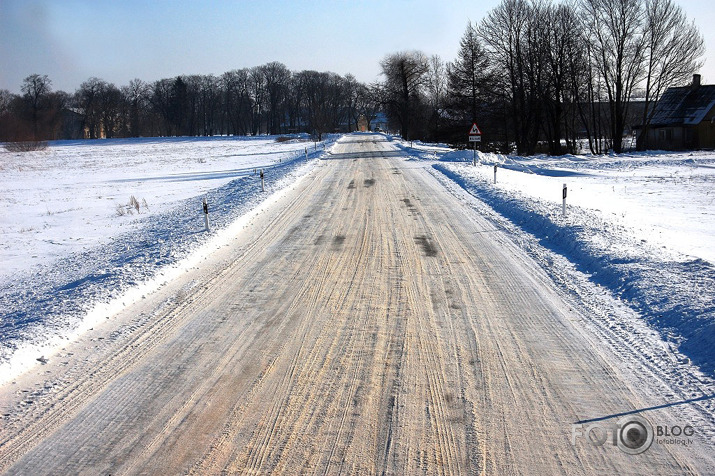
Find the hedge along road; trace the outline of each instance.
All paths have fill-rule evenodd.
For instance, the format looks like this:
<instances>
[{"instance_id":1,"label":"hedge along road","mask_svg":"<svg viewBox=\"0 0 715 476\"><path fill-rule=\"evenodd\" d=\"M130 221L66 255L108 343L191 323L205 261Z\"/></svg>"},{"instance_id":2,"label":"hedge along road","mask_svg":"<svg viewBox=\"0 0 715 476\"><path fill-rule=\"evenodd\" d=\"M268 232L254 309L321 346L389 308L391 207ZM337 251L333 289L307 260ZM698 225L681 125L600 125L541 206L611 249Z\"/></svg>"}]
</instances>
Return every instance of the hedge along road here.
<instances>
[{"instance_id":1,"label":"hedge along road","mask_svg":"<svg viewBox=\"0 0 715 476\"><path fill-rule=\"evenodd\" d=\"M510 474L670 474L706 471L714 462L707 450L654 444L642 455L629 455L612 445L594 446L579 436L572 443L572 423L652 406L654 400L638 380L638 369L624 376L616 356L597 346L597 339L579 326L579 312L563 301L543 273L500 231L440 185L433 176L380 135L348 135L334 146L332 155L275 204L265 208L239 236L178 279L89 332L58 355L0 392L5 419L0 434L0 469L10 474ZM647 415L673 421L668 406Z\"/></svg>"}]
</instances>

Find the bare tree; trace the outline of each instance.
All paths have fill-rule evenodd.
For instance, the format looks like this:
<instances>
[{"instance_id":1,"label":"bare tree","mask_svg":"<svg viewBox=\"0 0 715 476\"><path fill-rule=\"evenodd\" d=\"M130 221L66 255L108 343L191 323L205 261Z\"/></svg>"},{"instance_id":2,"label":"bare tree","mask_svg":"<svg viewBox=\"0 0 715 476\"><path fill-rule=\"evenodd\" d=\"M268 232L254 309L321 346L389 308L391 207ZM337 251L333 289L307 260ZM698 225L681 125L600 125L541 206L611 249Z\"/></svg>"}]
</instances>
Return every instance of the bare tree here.
<instances>
[{"instance_id":1,"label":"bare tree","mask_svg":"<svg viewBox=\"0 0 715 476\"><path fill-rule=\"evenodd\" d=\"M303 103L308 117L308 129L315 135L318 140L322 140L323 134L334 130L339 127L343 114L346 109L347 97L344 86L344 79L333 73L329 73L313 71L303 71L297 74L298 80L303 89L302 93Z\"/></svg>"},{"instance_id":2,"label":"bare tree","mask_svg":"<svg viewBox=\"0 0 715 476\"><path fill-rule=\"evenodd\" d=\"M353 75L349 74L344 78L343 85L345 100L346 113L345 115L347 119L347 131L350 132L357 129L357 126L360 114L358 111L357 105L359 98L361 86L365 87L359 83Z\"/></svg>"},{"instance_id":3,"label":"bare tree","mask_svg":"<svg viewBox=\"0 0 715 476\"><path fill-rule=\"evenodd\" d=\"M618 153L622 151L622 140L633 90L643 76L644 39L643 30L644 17L642 0L582 0L581 4L585 17L585 25L589 36L592 59L602 81L608 98L610 120L609 141L613 150Z\"/></svg>"},{"instance_id":4,"label":"bare tree","mask_svg":"<svg viewBox=\"0 0 715 476\"><path fill-rule=\"evenodd\" d=\"M214 135L219 129L220 116L219 112L221 108L220 103L221 99L219 79L212 75L202 75L197 78L197 92L196 129L194 133L199 135L210 136Z\"/></svg>"},{"instance_id":5,"label":"bare tree","mask_svg":"<svg viewBox=\"0 0 715 476\"><path fill-rule=\"evenodd\" d=\"M427 81L426 82L429 100L432 108L436 110L442 107L444 102L447 91L447 68L445 63L439 55L432 55L428 61Z\"/></svg>"},{"instance_id":6,"label":"bare tree","mask_svg":"<svg viewBox=\"0 0 715 476\"><path fill-rule=\"evenodd\" d=\"M128 85L121 88L122 94L128 110L128 116L126 120L127 130L127 134L132 137L138 137L143 134L142 121L142 116L147 114L150 104L149 96L150 90L149 85L139 79L132 79Z\"/></svg>"},{"instance_id":7,"label":"bare tree","mask_svg":"<svg viewBox=\"0 0 715 476\"><path fill-rule=\"evenodd\" d=\"M224 96L223 102L224 112L228 122L228 133L244 135L251 131L251 116L252 102L249 92L250 86L249 69L241 69L227 72L221 78L222 88Z\"/></svg>"},{"instance_id":8,"label":"bare tree","mask_svg":"<svg viewBox=\"0 0 715 476\"><path fill-rule=\"evenodd\" d=\"M172 93L174 80L166 78L156 81L152 86L150 99L152 108L154 112L160 120L158 124L159 128L159 133L168 136L172 135Z\"/></svg>"},{"instance_id":9,"label":"bare tree","mask_svg":"<svg viewBox=\"0 0 715 476\"><path fill-rule=\"evenodd\" d=\"M249 74L249 94L251 98L252 105L251 116L251 130L254 135L261 134L263 119L267 109L266 102L266 84L265 77L260 67L255 67L250 69Z\"/></svg>"},{"instance_id":10,"label":"bare tree","mask_svg":"<svg viewBox=\"0 0 715 476\"><path fill-rule=\"evenodd\" d=\"M544 58L541 40L538 10L533 4L523 0L503 0L502 3L488 13L481 23L478 30L479 37L484 41L487 53L491 58L491 68L494 73L495 85L494 90L508 102L510 110L509 117L513 123L517 151L522 154L532 154L535 149L539 128L539 116L541 112L540 95Z\"/></svg>"},{"instance_id":11,"label":"bare tree","mask_svg":"<svg viewBox=\"0 0 715 476\"><path fill-rule=\"evenodd\" d=\"M427 72L429 71L429 63L425 54L419 51L408 51L388 55L381 62L382 73L385 77L385 87L387 95L387 101L388 113L399 122L403 137L409 141L412 137L412 129L416 122L417 108L422 90L425 85Z\"/></svg>"},{"instance_id":12,"label":"bare tree","mask_svg":"<svg viewBox=\"0 0 715 476\"><path fill-rule=\"evenodd\" d=\"M4 89L0 89L0 141L10 141L14 140L14 133L13 129L16 129L16 119L11 108L12 103L15 101L16 96L12 94L9 90Z\"/></svg>"},{"instance_id":13,"label":"bare tree","mask_svg":"<svg viewBox=\"0 0 715 476\"><path fill-rule=\"evenodd\" d=\"M94 139L100 137L101 133L101 122L99 102L100 91L105 83L100 78L93 77L82 83L75 94L75 102L77 109L83 117L84 127L88 134L89 138Z\"/></svg>"},{"instance_id":14,"label":"bare tree","mask_svg":"<svg viewBox=\"0 0 715 476\"><path fill-rule=\"evenodd\" d=\"M357 117L363 116L367 122L367 127L369 131L373 130L371 124L373 120L377 118L378 113L381 109L383 102L381 98L382 85L379 83L374 83L369 85L359 84L357 90L355 102L355 113Z\"/></svg>"},{"instance_id":15,"label":"bare tree","mask_svg":"<svg viewBox=\"0 0 715 476\"><path fill-rule=\"evenodd\" d=\"M279 134L284 121L285 103L290 78L291 74L284 64L277 62L272 62L260 67L265 81L265 90L267 98L267 106L268 132L271 134Z\"/></svg>"},{"instance_id":16,"label":"bare tree","mask_svg":"<svg viewBox=\"0 0 715 476\"><path fill-rule=\"evenodd\" d=\"M114 84L103 82L98 92L98 110L100 119L106 138L113 138L119 127L121 101L122 97L119 89Z\"/></svg>"},{"instance_id":17,"label":"bare tree","mask_svg":"<svg viewBox=\"0 0 715 476\"><path fill-rule=\"evenodd\" d=\"M576 117L577 102L580 96L572 88L572 79L582 74L579 64L579 59L583 60L583 38L580 34L580 24L577 11L571 4L552 5L548 4L541 7L544 18L548 19L542 40L545 62L544 79L541 91L545 117L544 128L549 145L549 154L558 155L563 153L561 139L565 138L569 151L573 153L577 152L575 124L566 122Z\"/></svg>"},{"instance_id":18,"label":"bare tree","mask_svg":"<svg viewBox=\"0 0 715 476\"><path fill-rule=\"evenodd\" d=\"M645 5L644 39L645 59L645 107L643 111L642 127L636 144L640 150L647 148L648 130L654 110L652 103L660 97L667 87L686 81L703 63L697 60L704 54L703 38L694 23L688 23L687 18L681 8L670 0L646 0Z\"/></svg>"},{"instance_id":19,"label":"bare tree","mask_svg":"<svg viewBox=\"0 0 715 476\"><path fill-rule=\"evenodd\" d=\"M122 98L120 90L114 85L98 78L93 77L83 83L76 92L74 98L75 105L83 116L85 129L86 129L90 139L101 138L103 133L108 138L112 138L119 128Z\"/></svg>"},{"instance_id":20,"label":"bare tree","mask_svg":"<svg viewBox=\"0 0 715 476\"><path fill-rule=\"evenodd\" d=\"M21 88L25 101L29 108L31 119L33 134L32 140L40 140L40 135L39 126L43 110L48 108L49 103L48 99L51 92L51 81L47 75L32 74L24 79Z\"/></svg>"}]
</instances>

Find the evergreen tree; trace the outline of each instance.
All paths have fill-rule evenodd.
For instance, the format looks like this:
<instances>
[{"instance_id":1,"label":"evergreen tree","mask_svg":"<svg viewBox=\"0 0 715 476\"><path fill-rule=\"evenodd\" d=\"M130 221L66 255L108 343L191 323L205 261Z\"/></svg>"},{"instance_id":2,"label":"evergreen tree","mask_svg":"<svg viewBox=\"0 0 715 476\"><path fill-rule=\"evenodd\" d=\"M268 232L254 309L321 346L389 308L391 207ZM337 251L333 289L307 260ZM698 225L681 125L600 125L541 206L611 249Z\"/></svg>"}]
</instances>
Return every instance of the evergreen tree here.
<instances>
[{"instance_id":1,"label":"evergreen tree","mask_svg":"<svg viewBox=\"0 0 715 476\"><path fill-rule=\"evenodd\" d=\"M481 45L475 27L469 22L461 40L457 59L453 62L449 63L447 67L449 93L454 102L454 108L462 113L473 122L477 120L479 109L479 98L489 86L489 76L488 72L489 58Z\"/></svg>"}]
</instances>

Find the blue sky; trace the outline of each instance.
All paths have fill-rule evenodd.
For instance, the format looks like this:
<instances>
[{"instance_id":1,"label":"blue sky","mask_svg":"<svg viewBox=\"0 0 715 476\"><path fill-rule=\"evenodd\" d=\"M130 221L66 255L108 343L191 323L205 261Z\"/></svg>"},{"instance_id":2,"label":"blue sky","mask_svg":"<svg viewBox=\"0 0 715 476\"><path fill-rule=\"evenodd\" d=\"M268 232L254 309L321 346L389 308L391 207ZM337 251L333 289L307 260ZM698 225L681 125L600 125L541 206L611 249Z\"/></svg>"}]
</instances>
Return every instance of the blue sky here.
<instances>
[{"instance_id":1,"label":"blue sky","mask_svg":"<svg viewBox=\"0 0 715 476\"><path fill-rule=\"evenodd\" d=\"M0 0L0 88L18 92L22 79L32 73L47 74L53 82L53 88L72 92L89 77L95 76L122 86L134 78L150 81L182 74L219 74L231 70L279 60L293 70L313 69L353 75L365 83L379 79L379 61L388 53L417 48L430 55L438 54L446 61L453 60L468 20L479 21L498 1L373 0L257 1L191 1L17 0ZM702 71L704 83L715 83L715 13L706 0L681 0L680 4L706 37L708 62Z\"/></svg>"}]
</instances>

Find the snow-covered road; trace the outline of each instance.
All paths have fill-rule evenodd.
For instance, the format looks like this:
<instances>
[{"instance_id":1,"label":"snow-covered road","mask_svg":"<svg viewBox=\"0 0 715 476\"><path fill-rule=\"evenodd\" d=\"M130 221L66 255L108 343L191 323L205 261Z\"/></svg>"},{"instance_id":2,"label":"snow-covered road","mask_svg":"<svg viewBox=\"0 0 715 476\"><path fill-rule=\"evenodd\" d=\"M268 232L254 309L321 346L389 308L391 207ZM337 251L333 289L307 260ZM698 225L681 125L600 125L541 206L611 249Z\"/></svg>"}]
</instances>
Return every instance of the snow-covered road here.
<instances>
[{"instance_id":1,"label":"snow-covered road","mask_svg":"<svg viewBox=\"0 0 715 476\"><path fill-rule=\"evenodd\" d=\"M348 135L332 148L332 154L281 198L255 215L250 225L194 268L95 328L14 383L1 387L0 469L10 474L297 474L711 474L715 464L713 448L713 395L697 373L679 375L687 384L678 388L618 331L589 324L593 319L501 228L478 211L484 204L458 187L445 187L432 167L412 159L379 134ZM643 454L631 455L607 441L598 447L582 436L592 427L598 432L636 416L646 418L653 429L693 428L689 445L655 441Z\"/></svg>"}]
</instances>

